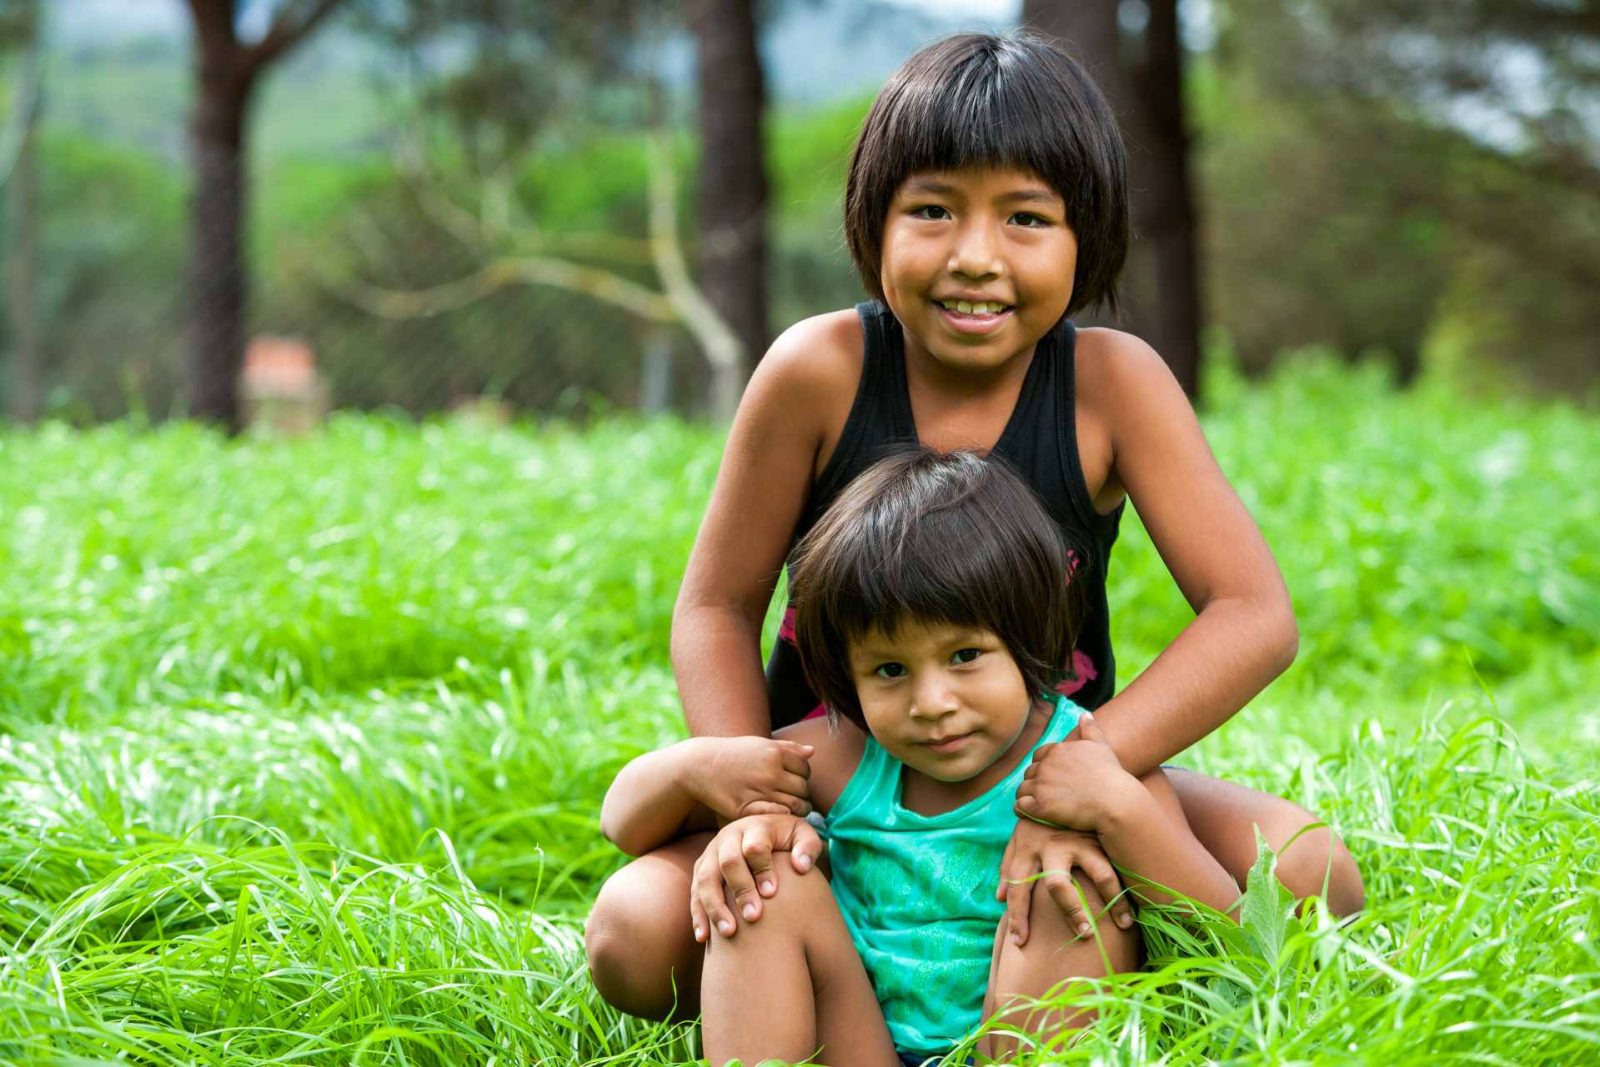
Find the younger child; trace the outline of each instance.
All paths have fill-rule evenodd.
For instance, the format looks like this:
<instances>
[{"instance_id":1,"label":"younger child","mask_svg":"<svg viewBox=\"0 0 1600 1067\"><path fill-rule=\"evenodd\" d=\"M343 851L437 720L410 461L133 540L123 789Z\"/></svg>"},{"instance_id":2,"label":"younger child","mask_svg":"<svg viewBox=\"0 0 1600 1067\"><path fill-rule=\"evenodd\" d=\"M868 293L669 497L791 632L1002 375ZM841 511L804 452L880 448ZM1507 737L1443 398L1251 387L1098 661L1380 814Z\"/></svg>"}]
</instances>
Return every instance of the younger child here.
<instances>
[{"instance_id":1,"label":"younger child","mask_svg":"<svg viewBox=\"0 0 1600 1067\"><path fill-rule=\"evenodd\" d=\"M1189 830L1172 788L1159 768L1138 779L1124 771L1088 712L1053 690L1075 636L1064 539L1031 490L997 460L921 451L886 459L857 478L800 544L792 568L797 640L806 677L833 714L789 726L765 744L781 757L809 753L809 797L826 818L831 870L806 874L819 849L810 843L806 820L794 813L753 815L731 822L713 839L696 868L691 907L697 940L708 940L701 982L705 1053L714 1067L734 1057L895 1066L941 1056L996 1012L1027 1031L1048 1033L1087 1021L1085 1014L1012 1007L1015 998L1038 999L1064 980L1138 966L1138 933L1100 920L1097 934L1084 939L1055 907L1037 907L1033 937L1025 948L1006 937L994 876L1017 821L1014 802L1041 819L1092 834L1141 900L1167 901L1170 889L1224 912L1235 904L1239 887ZM716 763L753 739L695 738L634 760L620 773L605 799L602 821L606 835L636 854L713 821L713 811L697 801ZM747 870L773 890L769 900L739 885L746 922L739 927L724 894ZM1049 783L1024 768L1044 746L1055 746ZM1012 1050L991 1032L979 1049L990 1056ZM1105 901L1086 889L1091 916L1102 920ZM791 850L788 866L771 862L773 850Z\"/></svg>"}]
</instances>

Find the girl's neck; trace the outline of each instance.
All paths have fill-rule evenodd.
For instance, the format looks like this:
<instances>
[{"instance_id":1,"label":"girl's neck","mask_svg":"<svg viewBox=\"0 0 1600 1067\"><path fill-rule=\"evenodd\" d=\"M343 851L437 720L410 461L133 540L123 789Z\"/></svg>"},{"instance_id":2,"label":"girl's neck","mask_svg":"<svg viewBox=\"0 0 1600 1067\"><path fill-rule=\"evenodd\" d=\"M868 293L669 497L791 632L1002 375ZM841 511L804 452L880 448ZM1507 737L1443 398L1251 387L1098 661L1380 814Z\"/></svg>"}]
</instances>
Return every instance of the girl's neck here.
<instances>
[{"instance_id":1,"label":"girl's neck","mask_svg":"<svg viewBox=\"0 0 1600 1067\"><path fill-rule=\"evenodd\" d=\"M1027 758L1049 725L1055 709L1055 704L1036 700L1031 706L1027 722L1012 745L988 767L969 779L951 782L941 781L901 764L900 804L903 808L927 817L934 817L956 809L982 795L1003 780Z\"/></svg>"},{"instance_id":2,"label":"girl's neck","mask_svg":"<svg viewBox=\"0 0 1600 1067\"><path fill-rule=\"evenodd\" d=\"M934 357L920 340L901 325L902 341L908 385L915 391L920 385L924 391L957 401L968 401L973 397L1001 393L1016 394L1038 348L1038 340L990 367L972 367L952 366Z\"/></svg>"}]
</instances>

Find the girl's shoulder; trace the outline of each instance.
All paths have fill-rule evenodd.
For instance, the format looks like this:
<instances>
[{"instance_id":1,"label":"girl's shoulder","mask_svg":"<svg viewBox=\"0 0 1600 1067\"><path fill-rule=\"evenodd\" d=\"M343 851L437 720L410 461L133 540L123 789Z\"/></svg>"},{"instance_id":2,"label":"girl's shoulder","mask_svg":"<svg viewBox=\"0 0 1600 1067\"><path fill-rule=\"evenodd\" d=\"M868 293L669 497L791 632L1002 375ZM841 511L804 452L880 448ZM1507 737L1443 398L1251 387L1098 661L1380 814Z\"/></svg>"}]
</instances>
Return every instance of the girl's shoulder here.
<instances>
[{"instance_id":1,"label":"girl's shoulder","mask_svg":"<svg viewBox=\"0 0 1600 1067\"><path fill-rule=\"evenodd\" d=\"M847 394L846 401L853 397L862 365L864 340L860 319L853 308L816 315L800 320L783 331L771 344L751 380L768 379L764 384L803 389L825 395L842 392Z\"/></svg>"},{"instance_id":2,"label":"girl's shoulder","mask_svg":"<svg viewBox=\"0 0 1600 1067\"><path fill-rule=\"evenodd\" d=\"M1111 411L1115 406L1139 401L1139 395L1152 387L1162 391L1178 386L1164 359L1146 342L1131 333L1104 327L1087 327L1075 330L1074 367L1077 401L1080 406L1095 411Z\"/></svg>"},{"instance_id":3,"label":"girl's shoulder","mask_svg":"<svg viewBox=\"0 0 1600 1067\"><path fill-rule=\"evenodd\" d=\"M843 431L860 382L864 357L864 337L860 316L851 308L808 317L793 324L774 340L752 376L743 402L752 417L769 416L783 421L805 436L811 449L813 478L823 469Z\"/></svg>"},{"instance_id":4,"label":"girl's shoulder","mask_svg":"<svg viewBox=\"0 0 1600 1067\"><path fill-rule=\"evenodd\" d=\"M831 810L858 767L864 753L866 734L853 723L841 716L832 721L826 715L801 721L778 730L774 737L812 745L814 749L810 762L811 800L817 811L825 815Z\"/></svg>"}]
</instances>

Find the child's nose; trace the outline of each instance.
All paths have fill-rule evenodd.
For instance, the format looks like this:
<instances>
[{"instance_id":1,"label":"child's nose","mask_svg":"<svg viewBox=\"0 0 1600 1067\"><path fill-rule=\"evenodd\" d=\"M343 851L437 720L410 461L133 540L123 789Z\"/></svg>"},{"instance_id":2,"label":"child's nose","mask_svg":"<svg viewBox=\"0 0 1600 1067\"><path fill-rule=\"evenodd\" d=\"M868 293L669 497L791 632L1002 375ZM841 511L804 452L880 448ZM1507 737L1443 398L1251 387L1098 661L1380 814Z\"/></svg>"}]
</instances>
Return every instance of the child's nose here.
<instances>
[{"instance_id":1,"label":"child's nose","mask_svg":"<svg viewBox=\"0 0 1600 1067\"><path fill-rule=\"evenodd\" d=\"M913 717L928 718L936 718L955 710L959 707L955 689L942 674L920 680L913 695L914 701L912 712Z\"/></svg>"},{"instance_id":2,"label":"child's nose","mask_svg":"<svg viewBox=\"0 0 1600 1067\"><path fill-rule=\"evenodd\" d=\"M998 242L992 226L987 219L969 219L957 230L947 267L951 273L971 277L989 277L1001 272L998 254Z\"/></svg>"}]
</instances>

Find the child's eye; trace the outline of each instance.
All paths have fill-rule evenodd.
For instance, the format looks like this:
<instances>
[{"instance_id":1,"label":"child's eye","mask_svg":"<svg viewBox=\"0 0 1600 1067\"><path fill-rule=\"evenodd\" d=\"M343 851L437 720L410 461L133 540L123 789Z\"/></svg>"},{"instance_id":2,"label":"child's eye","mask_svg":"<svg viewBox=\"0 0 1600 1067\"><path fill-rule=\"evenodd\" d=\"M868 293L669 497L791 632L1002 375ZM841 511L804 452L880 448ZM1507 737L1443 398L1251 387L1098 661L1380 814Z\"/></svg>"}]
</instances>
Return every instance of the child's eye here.
<instances>
[{"instance_id":1,"label":"child's eye","mask_svg":"<svg viewBox=\"0 0 1600 1067\"><path fill-rule=\"evenodd\" d=\"M953 661L959 664L964 664L972 662L981 654L981 650L977 648L966 648L958 651L952 657Z\"/></svg>"},{"instance_id":2,"label":"child's eye","mask_svg":"<svg viewBox=\"0 0 1600 1067\"><path fill-rule=\"evenodd\" d=\"M1015 220L1031 220L1026 224L1025 228L1036 228L1049 225L1047 220L1031 213L1020 212L1011 216Z\"/></svg>"},{"instance_id":3,"label":"child's eye","mask_svg":"<svg viewBox=\"0 0 1600 1067\"><path fill-rule=\"evenodd\" d=\"M905 667L901 664L892 662L883 664L876 668L874 673L883 678L898 678L903 676L905 672Z\"/></svg>"},{"instance_id":4,"label":"child's eye","mask_svg":"<svg viewBox=\"0 0 1600 1067\"><path fill-rule=\"evenodd\" d=\"M912 217L926 218L930 217L922 213L929 212L940 212L947 216L949 211L940 205L923 205L911 209L909 213Z\"/></svg>"}]
</instances>

